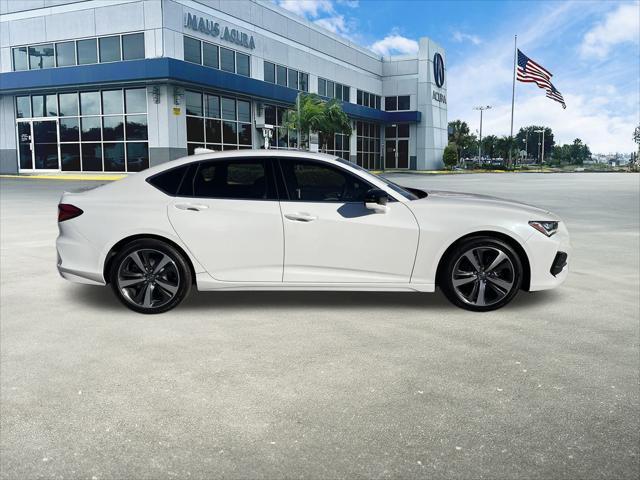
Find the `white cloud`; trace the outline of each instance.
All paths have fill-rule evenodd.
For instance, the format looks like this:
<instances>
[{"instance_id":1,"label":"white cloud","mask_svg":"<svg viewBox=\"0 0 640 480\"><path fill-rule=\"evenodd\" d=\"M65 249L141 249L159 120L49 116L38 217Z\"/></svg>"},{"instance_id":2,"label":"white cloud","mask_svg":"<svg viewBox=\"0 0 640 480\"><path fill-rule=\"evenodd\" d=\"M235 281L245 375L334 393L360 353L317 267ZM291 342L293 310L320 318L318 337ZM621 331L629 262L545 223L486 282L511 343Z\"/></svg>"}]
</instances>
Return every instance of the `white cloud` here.
<instances>
[{"instance_id":1,"label":"white cloud","mask_svg":"<svg viewBox=\"0 0 640 480\"><path fill-rule=\"evenodd\" d=\"M593 27L590 31L585 34L580 48L580 52L583 57L587 57L594 56L598 58L604 58L615 45L628 42L637 43L640 41L640 7L637 3L620 5L615 11L608 14L604 20Z\"/></svg>"},{"instance_id":2,"label":"white cloud","mask_svg":"<svg viewBox=\"0 0 640 480\"><path fill-rule=\"evenodd\" d=\"M350 27L345 20L344 16L340 15L335 15L337 16L327 17L315 20L316 24L334 33L344 36L348 36L351 30Z\"/></svg>"},{"instance_id":3,"label":"white cloud","mask_svg":"<svg viewBox=\"0 0 640 480\"><path fill-rule=\"evenodd\" d=\"M467 41L473 44L474 45L478 45L481 43L481 39L478 36L461 32L462 31L455 31L453 34L453 40L459 43L461 43Z\"/></svg>"},{"instance_id":4,"label":"white cloud","mask_svg":"<svg viewBox=\"0 0 640 480\"><path fill-rule=\"evenodd\" d=\"M328 13L334 13L334 7L331 0L279 0L278 5L283 8L303 17L309 17L314 18L323 12Z\"/></svg>"},{"instance_id":5,"label":"white cloud","mask_svg":"<svg viewBox=\"0 0 640 480\"><path fill-rule=\"evenodd\" d=\"M417 41L405 37L398 34L390 34L384 38L373 43L369 48L380 55L387 56L394 54L417 54L419 46Z\"/></svg>"},{"instance_id":6,"label":"white cloud","mask_svg":"<svg viewBox=\"0 0 640 480\"><path fill-rule=\"evenodd\" d=\"M338 4L343 5L350 8L355 8L359 7L359 0L336 0Z\"/></svg>"}]
</instances>

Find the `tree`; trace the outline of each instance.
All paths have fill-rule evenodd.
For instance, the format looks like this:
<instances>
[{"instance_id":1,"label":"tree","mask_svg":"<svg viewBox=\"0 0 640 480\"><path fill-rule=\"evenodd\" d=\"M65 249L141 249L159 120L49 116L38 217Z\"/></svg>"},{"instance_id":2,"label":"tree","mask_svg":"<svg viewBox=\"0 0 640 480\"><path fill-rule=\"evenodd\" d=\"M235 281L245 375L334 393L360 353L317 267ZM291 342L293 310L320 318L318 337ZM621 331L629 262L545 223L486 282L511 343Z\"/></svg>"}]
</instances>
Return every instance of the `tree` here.
<instances>
[{"instance_id":1,"label":"tree","mask_svg":"<svg viewBox=\"0 0 640 480\"><path fill-rule=\"evenodd\" d=\"M512 147L516 150L527 150L527 158L538 159L540 154L538 143L542 141L542 134L535 131L545 129L544 138L544 144L545 159L550 158L555 144L554 135L551 128L540 126L533 125L520 128L519 131L515 137L515 145Z\"/></svg>"},{"instance_id":2,"label":"tree","mask_svg":"<svg viewBox=\"0 0 640 480\"><path fill-rule=\"evenodd\" d=\"M488 135L482 139L482 150L483 156L487 156L491 158L495 158L495 154L496 146L498 139L498 137L494 135Z\"/></svg>"},{"instance_id":3,"label":"tree","mask_svg":"<svg viewBox=\"0 0 640 480\"><path fill-rule=\"evenodd\" d=\"M634 142L638 145L639 152L640 150L640 125L636 127L633 134L633 138Z\"/></svg>"},{"instance_id":4,"label":"tree","mask_svg":"<svg viewBox=\"0 0 640 480\"><path fill-rule=\"evenodd\" d=\"M449 143L445 148L443 154L443 160L445 167L450 169L454 169L452 168L457 165L458 161L458 147L453 143Z\"/></svg>"},{"instance_id":5,"label":"tree","mask_svg":"<svg viewBox=\"0 0 640 480\"><path fill-rule=\"evenodd\" d=\"M470 130L468 124L461 120L455 120L448 123L448 141L456 146L458 157L470 156L477 152L477 139L475 135L470 134Z\"/></svg>"},{"instance_id":6,"label":"tree","mask_svg":"<svg viewBox=\"0 0 640 480\"><path fill-rule=\"evenodd\" d=\"M589 159L591 157L591 153L589 147L583 143L581 139L577 138L570 146L569 150L570 154L570 163L579 165L583 165L584 161Z\"/></svg>"},{"instance_id":7,"label":"tree","mask_svg":"<svg viewBox=\"0 0 640 480\"><path fill-rule=\"evenodd\" d=\"M344 112L340 103L334 99L326 101L316 94L300 93L296 99L296 108L288 111L284 119L284 124L288 129L295 130L299 129L301 133L314 132L319 132L324 139L331 138L338 132L348 135L352 133L351 123Z\"/></svg>"}]
</instances>

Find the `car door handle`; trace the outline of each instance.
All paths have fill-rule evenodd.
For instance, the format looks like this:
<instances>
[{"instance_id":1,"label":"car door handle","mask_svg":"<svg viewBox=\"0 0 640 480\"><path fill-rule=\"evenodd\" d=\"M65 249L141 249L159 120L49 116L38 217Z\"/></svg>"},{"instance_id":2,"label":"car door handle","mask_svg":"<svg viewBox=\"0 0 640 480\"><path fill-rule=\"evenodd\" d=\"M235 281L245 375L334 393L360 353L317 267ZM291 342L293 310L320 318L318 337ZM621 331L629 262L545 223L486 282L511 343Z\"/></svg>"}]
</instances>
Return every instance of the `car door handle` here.
<instances>
[{"instance_id":1,"label":"car door handle","mask_svg":"<svg viewBox=\"0 0 640 480\"><path fill-rule=\"evenodd\" d=\"M304 213L294 213L290 214L285 214L284 216L288 219L293 221L306 222L310 222L315 220L319 217Z\"/></svg>"},{"instance_id":2,"label":"car door handle","mask_svg":"<svg viewBox=\"0 0 640 480\"><path fill-rule=\"evenodd\" d=\"M199 211L208 209L209 208L207 205L199 204L187 203L183 203L185 204L174 204L175 208L183 210L195 211Z\"/></svg>"}]
</instances>

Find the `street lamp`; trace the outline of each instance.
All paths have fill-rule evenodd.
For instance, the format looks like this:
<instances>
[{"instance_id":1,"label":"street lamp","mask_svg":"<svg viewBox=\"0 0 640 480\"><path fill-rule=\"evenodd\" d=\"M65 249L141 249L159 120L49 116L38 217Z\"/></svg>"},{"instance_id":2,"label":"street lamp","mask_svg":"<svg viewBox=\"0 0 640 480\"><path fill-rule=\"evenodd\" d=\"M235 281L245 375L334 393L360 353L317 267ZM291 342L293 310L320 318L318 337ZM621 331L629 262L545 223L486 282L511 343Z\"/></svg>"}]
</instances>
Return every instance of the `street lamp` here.
<instances>
[{"instance_id":1,"label":"street lamp","mask_svg":"<svg viewBox=\"0 0 640 480\"><path fill-rule=\"evenodd\" d=\"M538 145L540 146L541 144L541 155L539 155L541 166L544 161L544 139L545 129L543 128L544 129L535 130L536 133L542 133L542 143L540 143L540 135Z\"/></svg>"},{"instance_id":2,"label":"street lamp","mask_svg":"<svg viewBox=\"0 0 640 480\"><path fill-rule=\"evenodd\" d=\"M479 106L473 107L473 110L479 110L480 112L480 128L479 133L478 158L478 162L481 162L481 151L482 131L482 127L483 111L486 110L493 108L489 105L485 106Z\"/></svg>"}]
</instances>

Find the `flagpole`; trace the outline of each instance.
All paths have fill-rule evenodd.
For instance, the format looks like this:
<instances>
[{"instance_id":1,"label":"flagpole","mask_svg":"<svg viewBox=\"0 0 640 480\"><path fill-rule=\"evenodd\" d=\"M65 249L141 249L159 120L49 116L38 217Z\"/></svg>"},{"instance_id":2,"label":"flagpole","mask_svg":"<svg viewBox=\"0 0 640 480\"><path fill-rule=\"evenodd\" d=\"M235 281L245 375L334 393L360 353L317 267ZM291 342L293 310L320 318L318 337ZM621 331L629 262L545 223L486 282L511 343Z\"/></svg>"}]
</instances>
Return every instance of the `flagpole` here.
<instances>
[{"instance_id":1,"label":"flagpole","mask_svg":"<svg viewBox=\"0 0 640 480\"><path fill-rule=\"evenodd\" d=\"M512 91L511 114L510 141L509 156L509 166L513 165L512 164L512 158L513 136L513 127L514 111L515 89L516 72L517 50L517 35L515 35L514 40L514 55L513 68Z\"/></svg>"}]
</instances>

